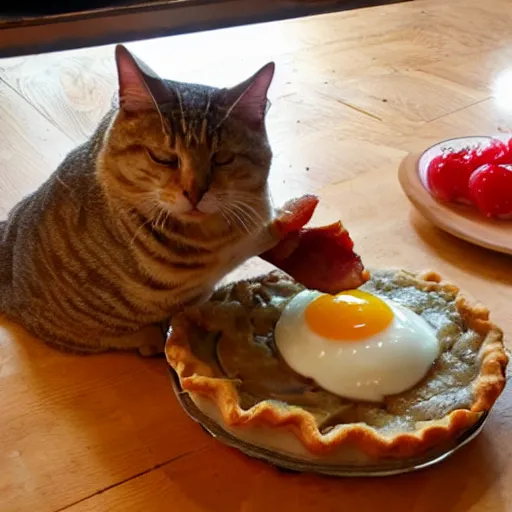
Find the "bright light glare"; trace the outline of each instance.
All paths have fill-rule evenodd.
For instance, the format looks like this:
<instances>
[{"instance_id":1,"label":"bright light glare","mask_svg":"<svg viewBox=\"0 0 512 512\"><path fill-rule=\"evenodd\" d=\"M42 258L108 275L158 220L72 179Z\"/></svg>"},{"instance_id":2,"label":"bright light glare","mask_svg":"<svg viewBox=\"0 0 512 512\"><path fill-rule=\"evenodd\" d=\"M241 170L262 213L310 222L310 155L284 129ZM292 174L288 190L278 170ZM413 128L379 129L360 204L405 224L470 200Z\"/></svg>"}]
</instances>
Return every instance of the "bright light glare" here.
<instances>
[{"instance_id":1,"label":"bright light glare","mask_svg":"<svg viewBox=\"0 0 512 512\"><path fill-rule=\"evenodd\" d=\"M492 88L496 104L499 109L508 112L512 112L512 68L508 68L499 74L494 81Z\"/></svg>"}]
</instances>

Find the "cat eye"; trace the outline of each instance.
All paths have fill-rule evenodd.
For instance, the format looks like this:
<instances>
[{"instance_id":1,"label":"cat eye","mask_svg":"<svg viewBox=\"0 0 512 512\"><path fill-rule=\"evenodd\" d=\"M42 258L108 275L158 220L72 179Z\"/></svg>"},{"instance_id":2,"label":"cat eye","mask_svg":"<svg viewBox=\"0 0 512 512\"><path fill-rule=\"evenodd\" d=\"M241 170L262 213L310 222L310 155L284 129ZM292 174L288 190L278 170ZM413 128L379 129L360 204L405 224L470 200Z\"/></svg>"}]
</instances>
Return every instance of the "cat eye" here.
<instances>
[{"instance_id":1,"label":"cat eye","mask_svg":"<svg viewBox=\"0 0 512 512\"><path fill-rule=\"evenodd\" d=\"M221 166L230 164L234 161L235 157L235 154L230 151L224 150L220 150L222 151L219 151L213 155L213 163L216 165Z\"/></svg>"},{"instance_id":2,"label":"cat eye","mask_svg":"<svg viewBox=\"0 0 512 512\"><path fill-rule=\"evenodd\" d=\"M168 156L164 159L158 158L152 151L147 148L147 152L151 160L158 164L166 166L172 168L178 168L180 164L180 161L178 156L176 155L172 155Z\"/></svg>"}]
</instances>

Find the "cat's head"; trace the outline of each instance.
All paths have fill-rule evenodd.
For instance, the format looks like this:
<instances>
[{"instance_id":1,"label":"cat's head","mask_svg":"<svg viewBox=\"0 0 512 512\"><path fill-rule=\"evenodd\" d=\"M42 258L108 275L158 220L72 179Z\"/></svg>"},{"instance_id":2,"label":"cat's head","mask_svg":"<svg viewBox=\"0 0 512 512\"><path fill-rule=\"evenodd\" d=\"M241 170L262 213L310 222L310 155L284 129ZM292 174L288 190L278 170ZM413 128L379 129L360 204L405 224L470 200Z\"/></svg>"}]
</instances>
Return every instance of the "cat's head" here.
<instances>
[{"instance_id":1,"label":"cat's head","mask_svg":"<svg viewBox=\"0 0 512 512\"><path fill-rule=\"evenodd\" d=\"M175 82L162 79L123 47L118 45L116 54L119 82L119 108L109 129L100 155L99 176L109 193L126 205L140 210L150 217L156 217L164 212L187 222L198 222L215 216L248 225L268 215L268 207L267 182L272 155L265 128L265 116L267 108L267 92L274 73L274 63L267 64L249 79L231 88L219 89L207 86Z\"/></svg>"}]
</instances>

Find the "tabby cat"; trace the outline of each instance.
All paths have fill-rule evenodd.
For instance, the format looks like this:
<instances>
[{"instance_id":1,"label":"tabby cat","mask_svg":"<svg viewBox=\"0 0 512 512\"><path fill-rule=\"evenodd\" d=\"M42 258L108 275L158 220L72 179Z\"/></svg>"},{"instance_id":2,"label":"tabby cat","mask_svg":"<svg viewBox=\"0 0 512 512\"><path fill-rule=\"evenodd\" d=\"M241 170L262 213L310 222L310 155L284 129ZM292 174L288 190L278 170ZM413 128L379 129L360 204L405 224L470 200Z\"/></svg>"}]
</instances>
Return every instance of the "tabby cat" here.
<instances>
[{"instance_id":1,"label":"tabby cat","mask_svg":"<svg viewBox=\"0 0 512 512\"><path fill-rule=\"evenodd\" d=\"M266 184L272 156L265 128L267 93L274 71L274 63L267 64L251 78L232 88L222 89L161 79L123 46L116 47L116 59L119 81L119 98L89 140L69 154L47 181L35 192L16 205L5 221L0 223L0 311L50 345L73 352L92 353L116 349L137 350L144 356L163 351L163 329L174 312L184 306L207 299L220 278L244 261L276 244L267 227L273 215Z\"/></svg>"}]
</instances>

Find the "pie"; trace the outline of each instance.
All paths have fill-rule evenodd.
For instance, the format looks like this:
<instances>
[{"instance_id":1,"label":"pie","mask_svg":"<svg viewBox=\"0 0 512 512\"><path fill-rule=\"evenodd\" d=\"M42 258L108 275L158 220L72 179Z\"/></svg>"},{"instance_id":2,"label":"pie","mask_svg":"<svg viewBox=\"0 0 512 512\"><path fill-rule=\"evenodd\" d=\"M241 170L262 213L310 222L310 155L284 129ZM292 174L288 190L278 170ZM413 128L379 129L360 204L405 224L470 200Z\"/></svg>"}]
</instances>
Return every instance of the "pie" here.
<instances>
[{"instance_id":1,"label":"pie","mask_svg":"<svg viewBox=\"0 0 512 512\"><path fill-rule=\"evenodd\" d=\"M287 365L276 349L273 331L286 304L306 287L280 270L262 276L229 284L217 290L206 304L188 309L174 317L166 349L167 360L178 376L181 387L199 409L226 430L240 439L271 450L308 460L339 461L354 460L361 456L374 460L417 457L438 446L454 441L490 410L505 386L505 372L508 361L503 342L503 332L489 320L489 311L484 306L472 304L461 295L457 287L445 282L435 273L415 274L401 270L374 271L361 289L395 301L417 313L435 329L441 346L441 353L423 380L407 391L387 397L380 403L360 402L344 398L323 389L315 382L298 374Z\"/></svg>"}]
</instances>

